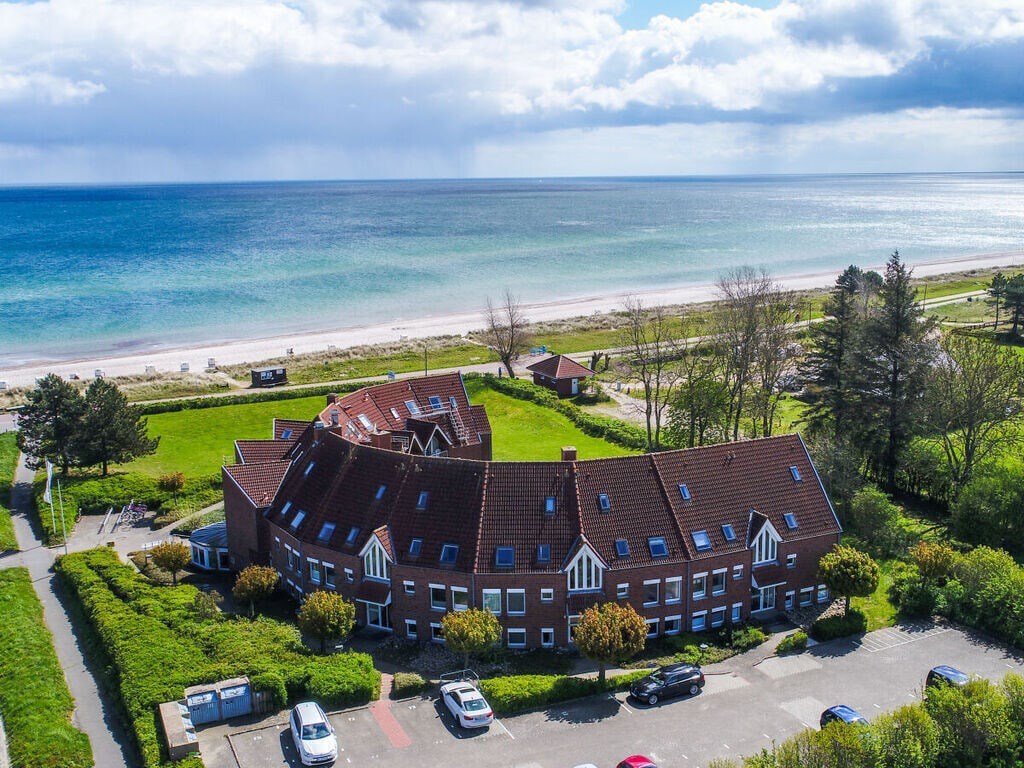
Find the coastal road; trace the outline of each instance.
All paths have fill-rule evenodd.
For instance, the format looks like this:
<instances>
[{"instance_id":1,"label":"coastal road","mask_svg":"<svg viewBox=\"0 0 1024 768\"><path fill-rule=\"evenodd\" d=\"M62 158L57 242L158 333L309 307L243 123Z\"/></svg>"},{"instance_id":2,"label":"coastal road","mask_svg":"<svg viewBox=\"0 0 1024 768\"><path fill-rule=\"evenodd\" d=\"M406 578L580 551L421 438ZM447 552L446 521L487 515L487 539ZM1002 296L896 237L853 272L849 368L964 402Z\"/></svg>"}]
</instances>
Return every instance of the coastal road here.
<instances>
[{"instance_id":1,"label":"coastal road","mask_svg":"<svg viewBox=\"0 0 1024 768\"><path fill-rule=\"evenodd\" d=\"M453 765L477 765L492 768L565 768L587 762L606 767L631 754L646 754L662 768L703 767L713 757L741 758L808 727L816 727L821 712L830 705L848 703L869 718L919 700L926 672L933 666L943 662L996 681L1009 672L1024 673L1024 657L980 635L943 624L919 622L873 632L856 641L842 640L819 645L802 653L750 663L756 652L708 668L708 681L703 693L646 707L621 695L592 698L500 720L489 728L473 733L458 729L432 696L400 702L378 702L375 706L332 715L342 750L337 765L373 765L377 768L449 768ZM200 731L200 745L207 768L275 768L298 765L284 722L278 718L265 725L220 724Z\"/></svg>"}]
</instances>

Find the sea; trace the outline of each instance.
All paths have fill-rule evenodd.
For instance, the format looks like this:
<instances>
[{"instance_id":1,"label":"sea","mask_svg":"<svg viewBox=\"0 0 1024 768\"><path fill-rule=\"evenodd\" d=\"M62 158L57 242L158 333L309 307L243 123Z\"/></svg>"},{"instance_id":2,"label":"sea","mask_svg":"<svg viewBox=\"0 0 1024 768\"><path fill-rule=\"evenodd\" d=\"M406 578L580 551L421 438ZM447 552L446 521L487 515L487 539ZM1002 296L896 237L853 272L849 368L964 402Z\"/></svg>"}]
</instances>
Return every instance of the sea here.
<instances>
[{"instance_id":1,"label":"sea","mask_svg":"<svg viewBox=\"0 0 1024 768\"><path fill-rule=\"evenodd\" d=\"M966 174L261 183L0 188L0 369L25 363L363 325L476 310L509 288L526 303L707 283L738 265L764 266L777 276L836 271L851 263L880 265L895 248L910 262L1024 249L1024 173Z\"/></svg>"}]
</instances>

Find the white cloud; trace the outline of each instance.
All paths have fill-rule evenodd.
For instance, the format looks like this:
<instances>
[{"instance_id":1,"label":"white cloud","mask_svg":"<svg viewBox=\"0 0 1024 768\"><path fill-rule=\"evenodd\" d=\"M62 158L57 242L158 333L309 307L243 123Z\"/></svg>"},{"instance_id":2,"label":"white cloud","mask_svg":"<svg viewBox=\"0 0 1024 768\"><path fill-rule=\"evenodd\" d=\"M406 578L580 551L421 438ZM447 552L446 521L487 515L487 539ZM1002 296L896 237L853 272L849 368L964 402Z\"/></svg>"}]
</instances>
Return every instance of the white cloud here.
<instances>
[{"instance_id":1,"label":"white cloud","mask_svg":"<svg viewBox=\"0 0 1024 768\"><path fill-rule=\"evenodd\" d=\"M26 99L32 99L54 105L60 105L87 102L98 94L103 93L106 89L104 85L87 80L74 81L66 77L56 76L43 72L19 73L7 73L0 71L0 103Z\"/></svg>"}]
</instances>

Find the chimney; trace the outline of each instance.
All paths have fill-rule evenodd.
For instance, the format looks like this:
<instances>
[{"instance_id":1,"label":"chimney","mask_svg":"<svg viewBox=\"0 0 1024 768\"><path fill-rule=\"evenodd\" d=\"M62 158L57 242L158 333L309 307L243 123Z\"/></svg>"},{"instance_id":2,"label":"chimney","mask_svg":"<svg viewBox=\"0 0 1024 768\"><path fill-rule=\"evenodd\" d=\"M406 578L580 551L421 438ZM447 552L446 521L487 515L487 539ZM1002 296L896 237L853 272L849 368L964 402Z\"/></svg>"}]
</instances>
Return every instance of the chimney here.
<instances>
[{"instance_id":1,"label":"chimney","mask_svg":"<svg viewBox=\"0 0 1024 768\"><path fill-rule=\"evenodd\" d=\"M339 424L340 415L339 411L335 409L330 409L330 420L332 426L338 426Z\"/></svg>"},{"instance_id":2,"label":"chimney","mask_svg":"<svg viewBox=\"0 0 1024 768\"><path fill-rule=\"evenodd\" d=\"M370 434L370 443L372 447L386 449L390 450L392 447L392 437L390 432L384 432L376 431Z\"/></svg>"},{"instance_id":3,"label":"chimney","mask_svg":"<svg viewBox=\"0 0 1024 768\"><path fill-rule=\"evenodd\" d=\"M573 462L577 460L577 449L573 446L566 446L561 448L561 460L564 462Z\"/></svg>"},{"instance_id":4,"label":"chimney","mask_svg":"<svg viewBox=\"0 0 1024 768\"><path fill-rule=\"evenodd\" d=\"M335 393L331 393L326 395L326 401L327 405L334 405L337 401L338 395Z\"/></svg>"}]
</instances>

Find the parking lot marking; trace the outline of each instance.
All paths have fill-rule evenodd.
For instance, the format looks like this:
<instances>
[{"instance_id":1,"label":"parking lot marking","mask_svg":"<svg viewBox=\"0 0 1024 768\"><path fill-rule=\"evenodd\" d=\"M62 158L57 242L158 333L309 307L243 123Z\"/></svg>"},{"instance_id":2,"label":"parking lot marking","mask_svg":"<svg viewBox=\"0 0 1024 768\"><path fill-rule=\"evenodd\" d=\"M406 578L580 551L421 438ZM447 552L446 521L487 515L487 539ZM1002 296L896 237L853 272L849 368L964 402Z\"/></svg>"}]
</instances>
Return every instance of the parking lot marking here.
<instances>
[{"instance_id":1,"label":"parking lot marking","mask_svg":"<svg viewBox=\"0 0 1024 768\"><path fill-rule=\"evenodd\" d=\"M499 725L505 732L510 738L514 740L515 738L503 723L499 719L495 718L493 722Z\"/></svg>"},{"instance_id":2,"label":"parking lot marking","mask_svg":"<svg viewBox=\"0 0 1024 768\"><path fill-rule=\"evenodd\" d=\"M919 640L951 631L951 627L927 622L910 622L902 625L875 631L866 635L858 641L858 645L868 651L873 653L904 645Z\"/></svg>"},{"instance_id":3,"label":"parking lot marking","mask_svg":"<svg viewBox=\"0 0 1024 768\"><path fill-rule=\"evenodd\" d=\"M632 715L633 711L626 703L615 696L609 692L608 698L616 702L623 709L629 714Z\"/></svg>"},{"instance_id":4,"label":"parking lot marking","mask_svg":"<svg viewBox=\"0 0 1024 768\"><path fill-rule=\"evenodd\" d=\"M411 746L412 741L392 713L388 701L377 700L370 705L371 714L392 745L399 750Z\"/></svg>"}]
</instances>

